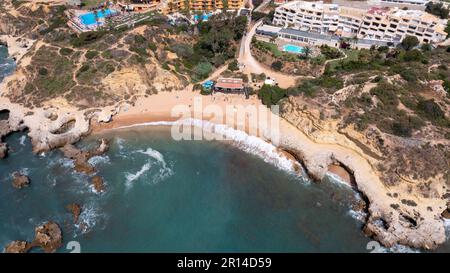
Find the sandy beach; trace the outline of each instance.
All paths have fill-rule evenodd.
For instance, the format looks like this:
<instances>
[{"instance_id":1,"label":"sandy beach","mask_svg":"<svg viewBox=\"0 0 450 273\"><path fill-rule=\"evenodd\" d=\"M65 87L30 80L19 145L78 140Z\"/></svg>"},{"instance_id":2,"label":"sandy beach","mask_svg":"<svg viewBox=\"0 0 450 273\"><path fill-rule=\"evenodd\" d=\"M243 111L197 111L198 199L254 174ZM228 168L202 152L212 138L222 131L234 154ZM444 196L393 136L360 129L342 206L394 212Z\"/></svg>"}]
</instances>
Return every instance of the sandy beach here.
<instances>
[{"instance_id":1,"label":"sandy beach","mask_svg":"<svg viewBox=\"0 0 450 273\"><path fill-rule=\"evenodd\" d=\"M392 228L389 232L371 222L369 224L370 228L385 245L389 245L395 242L412 242L427 247L429 241L441 242L445 241L445 230L443 221L435 217L435 213L429 211L428 207L434 207L436 211L443 211L446 205L444 201L438 198L428 199L410 195L405 189L397 187L387 187L383 184L373 166L375 160L353 143L349 144L348 140L344 141L340 135L323 139L311 139L298 128L281 118L275 124L279 132L279 139L274 141L271 129L271 119L279 117L269 112L265 119L259 114L256 122L248 122L252 114L236 117L239 107L245 107L252 106L258 108L261 104L256 95L247 100L243 95L234 95L216 94L208 96L202 96L196 92L188 91L178 91L180 92L162 93L137 99L134 106L128 105L122 105L110 123L93 125L93 133L120 127L158 121L172 121L180 119L191 118L205 120L218 124L223 124L245 132L252 136L256 136L268 142L272 142L280 151L287 151L295 153L307 170L310 177L320 181L329 171L338 176L348 183L354 179L357 191L362 192L369 202L372 222L379 218L388 219ZM399 198L413 200L419 205L413 209L422 215L423 219L422 223L413 229L404 227L399 220L401 211L394 210L390 205ZM176 109L180 107L189 113L183 116L177 115L181 112ZM212 110L225 112L225 114L215 115Z\"/></svg>"}]
</instances>

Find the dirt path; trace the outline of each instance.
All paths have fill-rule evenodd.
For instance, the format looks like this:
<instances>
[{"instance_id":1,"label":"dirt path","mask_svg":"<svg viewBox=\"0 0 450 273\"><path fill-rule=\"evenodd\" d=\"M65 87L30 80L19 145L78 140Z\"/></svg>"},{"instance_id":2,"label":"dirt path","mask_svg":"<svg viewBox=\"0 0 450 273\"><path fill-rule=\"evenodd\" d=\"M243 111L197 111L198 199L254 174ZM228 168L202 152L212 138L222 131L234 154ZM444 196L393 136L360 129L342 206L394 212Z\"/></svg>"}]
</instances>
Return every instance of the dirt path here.
<instances>
[{"instance_id":1,"label":"dirt path","mask_svg":"<svg viewBox=\"0 0 450 273\"><path fill-rule=\"evenodd\" d=\"M239 54L238 62L244 65L243 72L249 75L252 73L257 74L263 73L267 76L271 78L276 80L281 88L288 88L294 86L300 77L292 75L289 75L274 71L263 66L252 56L251 51L251 43L252 39L256 32L256 28L260 26L263 22L260 20L252 26L246 35L242 39Z\"/></svg>"}]
</instances>

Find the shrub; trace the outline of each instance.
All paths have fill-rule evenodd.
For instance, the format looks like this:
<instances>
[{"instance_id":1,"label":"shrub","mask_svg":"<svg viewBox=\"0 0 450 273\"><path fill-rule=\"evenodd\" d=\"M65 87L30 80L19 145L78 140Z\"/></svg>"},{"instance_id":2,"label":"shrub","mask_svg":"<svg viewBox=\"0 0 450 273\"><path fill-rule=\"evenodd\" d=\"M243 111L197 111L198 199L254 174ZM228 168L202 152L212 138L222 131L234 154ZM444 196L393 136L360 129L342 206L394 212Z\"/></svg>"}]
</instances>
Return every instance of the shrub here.
<instances>
[{"instance_id":1,"label":"shrub","mask_svg":"<svg viewBox=\"0 0 450 273\"><path fill-rule=\"evenodd\" d=\"M445 118L445 116L443 111L438 104L431 99L432 100L423 100L418 103L417 107L420 112L431 121L437 121L441 119Z\"/></svg>"},{"instance_id":2,"label":"shrub","mask_svg":"<svg viewBox=\"0 0 450 273\"><path fill-rule=\"evenodd\" d=\"M81 47L87 45L96 41L103 37L106 33L105 31L93 31L89 32L84 32L78 35L79 36L74 36L71 40L71 44L75 47Z\"/></svg>"},{"instance_id":3,"label":"shrub","mask_svg":"<svg viewBox=\"0 0 450 273\"><path fill-rule=\"evenodd\" d=\"M233 60L228 66L228 69L232 71L237 71L239 69L237 60Z\"/></svg>"},{"instance_id":4,"label":"shrub","mask_svg":"<svg viewBox=\"0 0 450 273\"><path fill-rule=\"evenodd\" d=\"M48 71L45 67L41 67L38 72L40 74L38 75L44 76L48 75Z\"/></svg>"},{"instance_id":5,"label":"shrub","mask_svg":"<svg viewBox=\"0 0 450 273\"><path fill-rule=\"evenodd\" d=\"M265 85L264 84L260 90L259 89L258 96L264 105L269 106L277 104L282 98L286 97L288 91L277 86Z\"/></svg>"},{"instance_id":6,"label":"shrub","mask_svg":"<svg viewBox=\"0 0 450 273\"><path fill-rule=\"evenodd\" d=\"M283 65L284 64L280 61L275 61L271 64L271 68L277 71L280 71L282 69Z\"/></svg>"},{"instance_id":7,"label":"shrub","mask_svg":"<svg viewBox=\"0 0 450 273\"><path fill-rule=\"evenodd\" d=\"M406 51L404 55L403 56L404 61L410 62L411 61L419 61L423 59L424 57L422 53L419 50L415 49L414 50Z\"/></svg>"},{"instance_id":8,"label":"shrub","mask_svg":"<svg viewBox=\"0 0 450 273\"><path fill-rule=\"evenodd\" d=\"M61 55L65 56L69 55L73 53L73 50L69 48L61 48L59 51Z\"/></svg>"},{"instance_id":9,"label":"shrub","mask_svg":"<svg viewBox=\"0 0 450 273\"><path fill-rule=\"evenodd\" d=\"M212 65L208 62L201 62L194 67L194 71L196 79L199 80L206 78L212 70L213 69Z\"/></svg>"},{"instance_id":10,"label":"shrub","mask_svg":"<svg viewBox=\"0 0 450 273\"><path fill-rule=\"evenodd\" d=\"M83 66L79 69L79 73L82 73L88 71L90 67L89 64L86 64L82 65Z\"/></svg>"},{"instance_id":11,"label":"shrub","mask_svg":"<svg viewBox=\"0 0 450 273\"><path fill-rule=\"evenodd\" d=\"M90 50L86 52L85 57L88 59L92 59L94 58L98 55L98 51L92 50Z\"/></svg>"},{"instance_id":12,"label":"shrub","mask_svg":"<svg viewBox=\"0 0 450 273\"><path fill-rule=\"evenodd\" d=\"M418 37L414 36L407 35L401 42L401 44L402 48L408 51L412 49L418 45L419 43Z\"/></svg>"},{"instance_id":13,"label":"shrub","mask_svg":"<svg viewBox=\"0 0 450 273\"><path fill-rule=\"evenodd\" d=\"M412 69L405 69L399 72L400 76L405 80L409 82L415 82L417 79L417 77L415 73Z\"/></svg>"},{"instance_id":14,"label":"shrub","mask_svg":"<svg viewBox=\"0 0 450 273\"><path fill-rule=\"evenodd\" d=\"M342 57L344 57L343 56L342 52L335 48L331 47L327 45L322 45L320 48L321 54L325 56L327 60L328 59L336 59Z\"/></svg>"}]
</instances>

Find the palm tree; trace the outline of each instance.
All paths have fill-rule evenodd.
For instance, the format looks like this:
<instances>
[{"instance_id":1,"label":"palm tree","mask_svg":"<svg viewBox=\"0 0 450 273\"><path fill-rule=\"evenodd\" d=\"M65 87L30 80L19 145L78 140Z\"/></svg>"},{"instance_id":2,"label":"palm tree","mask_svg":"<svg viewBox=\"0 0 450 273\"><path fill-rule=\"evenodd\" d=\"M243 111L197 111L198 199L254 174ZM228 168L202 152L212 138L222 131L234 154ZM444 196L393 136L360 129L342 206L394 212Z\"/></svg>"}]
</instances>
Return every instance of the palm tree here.
<instances>
[{"instance_id":1,"label":"palm tree","mask_svg":"<svg viewBox=\"0 0 450 273\"><path fill-rule=\"evenodd\" d=\"M312 50L311 49L309 46L305 46L303 50L303 52L305 59L308 59L310 55Z\"/></svg>"}]
</instances>

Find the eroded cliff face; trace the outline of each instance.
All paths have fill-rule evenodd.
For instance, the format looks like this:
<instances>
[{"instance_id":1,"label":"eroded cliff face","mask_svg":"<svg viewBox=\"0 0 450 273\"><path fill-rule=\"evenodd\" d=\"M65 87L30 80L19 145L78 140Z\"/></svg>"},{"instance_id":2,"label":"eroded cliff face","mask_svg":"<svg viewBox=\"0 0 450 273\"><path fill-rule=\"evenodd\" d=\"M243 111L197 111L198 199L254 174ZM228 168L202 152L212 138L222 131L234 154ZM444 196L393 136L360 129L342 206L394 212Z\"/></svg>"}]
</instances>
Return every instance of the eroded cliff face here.
<instances>
[{"instance_id":1,"label":"eroded cliff face","mask_svg":"<svg viewBox=\"0 0 450 273\"><path fill-rule=\"evenodd\" d=\"M9 0L5 0L0 7L0 40L7 44L9 52L17 60L17 66L14 74L4 79L0 86L0 111L9 111L9 118L0 120L0 158L7 156L7 145L1 141L3 137L14 131L27 130L33 145L33 151L38 153L77 142L81 137L89 133L89 126L92 118L99 122L108 122L124 102L132 105L136 97L184 89L188 84L188 79L172 70L163 67L164 63L165 50L163 42L167 39L190 39L168 34L162 29L149 25L144 25L128 31L114 33L98 32L94 38L75 35L66 25L67 17L65 13L66 7L45 2L20 2L15 5Z\"/></svg>"},{"instance_id":2,"label":"eroded cliff face","mask_svg":"<svg viewBox=\"0 0 450 273\"><path fill-rule=\"evenodd\" d=\"M365 233L379 241L385 246L390 247L396 244L408 245L417 248L433 249L446 240L443 214L447 209L449 199L448 160L438 148L449 149L443 145L435 147L431 144L413 142L413 146L410 141L383 133L375 127L371 126L362 132L356 130L351 126L344 126L342 120L326 113L327 108L312 107L313 103L308 102L301 98L291 98L283 101L281 105L281 116L310 138L316 145L327 144L334 144L345 148L355 153L360 157L359 162L342 156L337 152L326 152L326 145L319 149L320 155L303 151L295 151L312 177L321 181L327 170L327 166L336 162L345 166L355 177L357 190L367 197L368 205L368 218L364 229ZM427 156L415 152L416 149L422 149L421 145L428 145Z\"/></svg>"}]
</instances>

